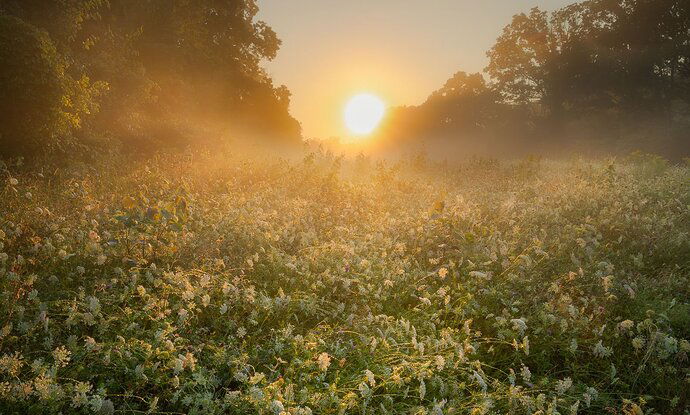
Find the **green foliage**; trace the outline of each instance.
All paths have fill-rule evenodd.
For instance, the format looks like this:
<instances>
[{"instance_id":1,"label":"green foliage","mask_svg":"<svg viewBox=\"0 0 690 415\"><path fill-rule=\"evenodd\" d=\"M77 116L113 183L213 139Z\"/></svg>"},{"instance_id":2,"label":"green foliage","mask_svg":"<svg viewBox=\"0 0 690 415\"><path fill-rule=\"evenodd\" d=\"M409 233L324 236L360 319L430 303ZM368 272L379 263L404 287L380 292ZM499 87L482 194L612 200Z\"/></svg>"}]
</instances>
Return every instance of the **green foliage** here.
<instances>
[{"instance_id":1,"label":"green foliage","mask_svg":"<svg viewBox=\"0 0 690 415\"><path fill-rule=\"evenodd\" d=\"M478 158L459 165L438 164L420 155L395 164L348 161L313 152L300 162L219 155L165 156L146 162L118 159L95 165L20 174L3 169L0 181L0 413L77 413L302 414L553 414L558 413L683 414L690 410L690 324L690 187L690 166L676 166L654 156L636 154L626 159L554 161L535 157L513 163Z\"/></svg>"},{"instance_id":2,"label":"green foliage","mask_svg":"<svg viewBox=\"0 0 690 415\"><path fill-rule=\"evenodd\" d=\"M2 29L0 91L2 97L1 156L57 155L84 145L105 145L97 138L113 138L127 145L125 149L140 150L201 142L217 144L217 136L251 137L269 141L300 142L301 127L288 113L290 94L286 87L275 86L260 66L261 60L274 58L281 43L275 33L264 23L255 19L258 9L255 1L127 1L115 3L101 0L20 1L6 0L0 6Z\"/></svg>"},{"instance_id":3,"label":"green foliage","mask_svg":"<svg viewBox=\"0 0 690 415\"><path fill-rule=\"evenodd\" d=\"M69 75L67 61L58 51L47 33L15 17L0 15L0 118L0 156L24 156L68 150L73 144L72 131L80 127L85 116L97 111L96 98L105 85L99 84L92 85L87 77L76 80Z\"/></svg>"},{"instance_id":4,"label":"green foliage","mask_svg":"<svg viewBox=\"0 0 690 415\"><path fill-rule=\"evenodd\" d=\"M687 1L673 0L640 0L624 1L590 0L566 6L550 15L536 7L527 14L516 15L488 53L490 62L486 69L504 102L530 107L534 120L552 136L558 134L561 142L589 136L599 137L599 142L611 150L622 145L629 151L638 147L676 157L687 152L687 127L690 123L690 54L687 46L690 42L690 8ZM621 143L615 143L613 136L622 137ZM590 145L598 146L594 139Z\"/></svg>"},{"instance_id":5,"label":"green foliage","mask_svg":"<svg viewBox=\"0 0 690 415\"><path fill-rule=\"evenodd\" d=\"M549 13L537 8L513 16L487 54L490 62L484 70L489 81L485 83L480 74L469 75L459 72L421 105L396 109L381 134L394 143L399 137L418 142L432 142L436 139L446 139L445 147L457 146L463 152L491 154L539 152L549 154L570 152L613 153L625 154L634 150L650 151L679 159L690 151L688 136L690 121L690 4L685 0L589 0L575 3ZM486 151L481 151L481 142L491 142ZM449 86L457 91L446 96ZM456 87L463 84L476 86L472 88Z\"/></svg>"},{"instance_id":6,"label":"green foliage","mask_svg":"<svg viewBox=\"0 0 690 415\"><path fill-rule=\"evenodd\" d=\"M545 67L553 49L552 41L549 30L548 14L534 7L528 14L519 14L513 17L512 22L504 28L503 32L487 55L491 59L486 72L495 80L497 89L505 100L518 104L525 104L540 100L545 94L545 77L548 71Z\"/></svg>"}]
</instances>

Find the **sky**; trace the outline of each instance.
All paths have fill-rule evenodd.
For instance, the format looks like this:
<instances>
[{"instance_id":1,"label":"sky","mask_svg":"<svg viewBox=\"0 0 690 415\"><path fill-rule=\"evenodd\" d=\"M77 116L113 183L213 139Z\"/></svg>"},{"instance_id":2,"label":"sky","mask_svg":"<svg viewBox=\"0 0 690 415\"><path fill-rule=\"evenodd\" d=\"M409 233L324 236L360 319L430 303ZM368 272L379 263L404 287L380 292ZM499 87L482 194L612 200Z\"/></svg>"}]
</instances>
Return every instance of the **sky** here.
<instances>
[{"instance_id":1,"label":"sky","mask_svg":"<svg viewBox=\"0 0 690 415\"><path fill-rule=\"evenodd\" d=\"M421 104L431 92L439 88L457 71L481 72L487 63L486 53L514 14L526 11L535 6L551 11L573 2L573 0L258 0L260 11L258 18L268 23L283 42L277 58L264 66L277 85L284 84L292 91L291 114L301 122L305 138L349 137L343 121L343 110L349 97L365 91L377 95L389 106Z\"/></svg>"}]
</instances>

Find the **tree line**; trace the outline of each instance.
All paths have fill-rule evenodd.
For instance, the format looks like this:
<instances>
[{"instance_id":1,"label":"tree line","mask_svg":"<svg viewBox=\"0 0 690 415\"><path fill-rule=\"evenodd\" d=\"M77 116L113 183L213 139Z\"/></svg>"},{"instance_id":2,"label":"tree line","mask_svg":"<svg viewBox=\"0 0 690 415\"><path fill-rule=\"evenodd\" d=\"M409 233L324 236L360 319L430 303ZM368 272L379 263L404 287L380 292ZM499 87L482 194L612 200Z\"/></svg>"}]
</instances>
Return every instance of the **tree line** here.
<instances>
[{"instance_id":1,"label":"tree line","mask_svg":"<svg viewBox=\"0 0 690 415\"><path fill-rule=\"evenodd\" d=\"M263 139L287 143L301 141L301 126L289 113L290 91L284 86L276 86L261 66L261 61L275 58L280 45L277 35L267 24L256 19L258 7L254 0L0 0L0 156L6 157L72 153L81 149L119 147L138 151L169 146L185 145L222 136L250 134Z\"/></svg>"},{"instance_id":2,"label":"tree line","mask_svg":"<svg viewBox=\"0 0 690 415\"><path fill-rule=\"evenodd\" d=\"M246 137L270 143L300 143L301 125L289 114L290 92L285 86L276 86L260 64L275 57L281 42L268 24L257 20L258 7L255 0L0 0L0 157L72 154L81 150L119 148L138 151L219 141L226 137ZM420 105L395 108L384 123L376 140L383 148L438 142L494 153L522 150L537 152L572 149L600 149L607 152L640 149L676 156L690 154L690 3L686 0L588 0L548 13L537 8L514 16L487 54L490 62L482 74L457 73Z\"/></svg>"},{"instance_id":3,"label":"tree line","mask_svg":"<svg viewBox=\"0 0 690 415\"><path fill-rule=\"evenodd\" d=\"M500 148L510 153L521 148L533 152L567 149L601 149L608 152L641 149L674 156L690 154L690 2L686 0L589 0L567 6L550 14L538 8L514 16L487 54L489 62L483 73L468 74L459 71L421 105L396 108L383 126L379 139L387 144L430 142L441 139L476 148L478 143L486 142L494 151Z\"/></svg>"}]
</instances>

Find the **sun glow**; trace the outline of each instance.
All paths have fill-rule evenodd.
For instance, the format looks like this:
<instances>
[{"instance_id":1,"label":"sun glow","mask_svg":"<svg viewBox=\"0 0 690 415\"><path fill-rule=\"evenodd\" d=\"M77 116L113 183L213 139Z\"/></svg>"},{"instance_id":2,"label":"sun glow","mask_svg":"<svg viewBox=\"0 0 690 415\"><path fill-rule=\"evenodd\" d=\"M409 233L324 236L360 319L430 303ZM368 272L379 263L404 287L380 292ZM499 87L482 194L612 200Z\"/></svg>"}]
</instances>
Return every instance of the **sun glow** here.
<instances>
[{"instance_id":1,"label":"sun glow","mask_svg":"<svg viewBox=\"0 0 690 415\"><path fill-rule=\"evenodd\" d=\"M344 121L347 128L353 135L367 135L373 132L375 128L379 125L385 113L385 104L380 98L372 94L366 93L361 93L350 98L345 107L344 114Z\"/></svg>"}]
</instances>

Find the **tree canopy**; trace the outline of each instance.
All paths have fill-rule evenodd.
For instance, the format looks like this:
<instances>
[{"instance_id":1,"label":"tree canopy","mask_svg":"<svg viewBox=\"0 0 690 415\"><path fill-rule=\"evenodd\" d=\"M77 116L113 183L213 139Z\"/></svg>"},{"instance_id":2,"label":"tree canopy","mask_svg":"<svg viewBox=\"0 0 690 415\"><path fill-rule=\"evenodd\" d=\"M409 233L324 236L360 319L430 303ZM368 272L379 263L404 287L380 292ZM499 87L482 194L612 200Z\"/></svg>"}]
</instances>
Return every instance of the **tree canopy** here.
<instances>
[{"instance_id":1,"label":"tree canopy","mask_svg":"<svg viewBox=\"0 0 690 415\"><path fill-rule=\"evenodd\" d=\"M3 64L0 73L0 156L13 156L46 150L52 152L62 151L72 136L72 132L81 127L84 118L98 110L97 98L102 94L105 85L101 83L93 83L85 76L76 79L69 75L69 63L59 52L47 33L18 18L0 15L0 60Z\"/></svg>"},{"instance_id":2,"label":"tree canopy","mask_svg":"<svg viewBox=\"0 0 690 415\"><path fill-rule=\"evenodd\" d=\"M682 0L588 0L548 13L537 8L514 16L487 53L489 63L485 70L486 84L481 75L454 75L442 89L433 93L423 105L395 111L382 133L392 144L401 137L422 141L437 137L452 137L454 141L476 140L479 133L502 137L505 142L521 141L529 151L582 144L612 150L629 150L638 148L674 155L690 153L690 15L690 3ZM410 124L410 119L415 119L413 131L396 127ZM470 81L474 88L452 87Z\"/></svg>"},{"instance_id":3,"label":"tree canopy","mask_svg":"<svg viewBox=\"0 0 690 415\"><path fill-rule=\"evenodd\" d=\"M261 66L262 61L274 58L281 44L276 34L266 23L256 20L258 8L255 0L203 0L191 2L184 0L1 0L0 11L4 19L39 30L42 44L51 45L52 59L64 69L55 71L52 82L64 84L68 79L85 80L98 84L102 94L91 94L90 111L79 113L79 128L71 134L85 142L94 137L115 139L135 148L153 146L187 144L202 137L226 135L258 137L285 142L298 142L301 137L300 125L288 112L290 93L285 86L275 86ZM36 53L27 48L21 53L9 53L1 66L3 72L32 62L20 62L21 56ZM3 140L25 140L23 133L7 131ZM25 88L30 97L36 91L31 85L17 84L11 88ZM66 134L60 130L58 135L66 142ZM16 29L7 27L9 37ZM37 106L31 110L43 111Z\"/></svg>"}]
</instances>

